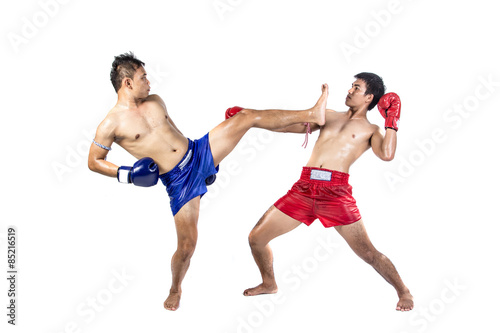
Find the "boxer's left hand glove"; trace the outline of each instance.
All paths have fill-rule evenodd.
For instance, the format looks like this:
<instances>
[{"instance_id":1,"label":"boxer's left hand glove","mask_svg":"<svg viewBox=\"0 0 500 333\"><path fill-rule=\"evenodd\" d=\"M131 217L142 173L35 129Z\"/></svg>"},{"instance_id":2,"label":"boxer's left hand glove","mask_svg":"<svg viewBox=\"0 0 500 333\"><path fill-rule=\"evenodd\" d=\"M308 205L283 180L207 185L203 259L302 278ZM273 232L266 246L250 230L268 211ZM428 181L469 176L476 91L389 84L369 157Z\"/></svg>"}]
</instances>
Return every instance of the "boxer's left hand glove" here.
<instances>
[{"instance_id":1,"label":"boxer's left hand glove","mask_svg":"<svg viewBox=\"0 0 500 333\"><path fill-rule=\"evenodd\" d=\"M243 108L236 106L229 108L226 111L225 115L225 119L232 117L242 110L243 110Z\"/></svg>"},{"instance_id":2,"label":"boxer's left hand glove","mask_svg":"<svg viewBox=\"0 0 500 333\"><path fill-rule=\"evenodd\" d=\"M159 170L157 165L152 158L146 157L141 159L134 163L133 167L124 166L118 167L117 177L119 182L124 183L132 183L135 185L145 187L154 186L158 182L159 176Z\"/></svg>"},{"instance_id":3,"label":"boxer's left hand glove","mask_svg":"<svg viewBox=\"0 0 500 333\"><path fill-rule=\"evenodd\" d=\"M390 128L396 131L398 130L401 110L401 102L399 96L395 93L391 92L386 94L381 97L377 105L378 108L381 114L385 119L385 129Z\"/></svg>"}]
</instances>

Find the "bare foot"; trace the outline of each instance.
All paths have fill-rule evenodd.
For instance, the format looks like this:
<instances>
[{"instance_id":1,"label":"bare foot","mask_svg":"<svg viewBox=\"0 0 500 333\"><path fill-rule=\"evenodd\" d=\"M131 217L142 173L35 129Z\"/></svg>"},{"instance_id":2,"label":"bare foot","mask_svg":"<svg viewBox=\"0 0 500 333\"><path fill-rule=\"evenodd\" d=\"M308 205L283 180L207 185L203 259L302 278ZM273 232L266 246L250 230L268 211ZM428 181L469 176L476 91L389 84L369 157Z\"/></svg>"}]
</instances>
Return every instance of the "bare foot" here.
<instances>
[{"instance_id":1,"label":"bare foot","mask_svg":"<svg viewBox=\"0 0 500 333\"><path fill-rule=\"evenodd\" d=\"M319 99L315 105L311 110L313 111L316 120L314 122L318 124L319 126L323 126L325 124L327 97L328 99L329 90L328 86L326 83L322 85L322 94Z\"/></svg>"},{"instance_id":2,"label":"bare foot","mask_svg":"<svg viewBox=\"0 0 500 333\"><path fill-rule=\"evenodd\" d=\"M243 294L245 296L253 296L263 294L273 294L277 293L278 288L275 284L271 286L266 286L263 284L261 284L253 288L246 289Z\"/></svg>"},{"instance_id":3,"label":"bare foot","mask_svg":"<svg viewBox=\"0 0 500 333\"><path fill-rule=\"evenodd\" d=\"M165 301L164 304L164 308L168 310L173 311L177 310L179 308L181 295L180 293L175 293L171 292L168 297Z\"/></svg>"},{"instance_id":4,"label":"bare foot","mask_svg":"<svg viewBox=\"0 0 500 333\"><path fill-rule=\"evenodd\" d=\"M409 311L413 309L414 304L413 300L413 296L409 293L407 293L402 295L401 295L398 304L397 302L397 306L396 310L399 311Z\"/></svg>"}]
</instances>

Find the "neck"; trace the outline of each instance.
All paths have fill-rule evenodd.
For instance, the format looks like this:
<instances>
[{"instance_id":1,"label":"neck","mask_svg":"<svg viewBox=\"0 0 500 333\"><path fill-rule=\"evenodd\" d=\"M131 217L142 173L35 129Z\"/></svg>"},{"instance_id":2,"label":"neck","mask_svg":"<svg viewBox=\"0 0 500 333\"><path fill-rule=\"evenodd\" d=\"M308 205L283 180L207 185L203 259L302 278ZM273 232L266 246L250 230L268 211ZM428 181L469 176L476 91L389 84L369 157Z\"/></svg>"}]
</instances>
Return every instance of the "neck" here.
<instances>
[{"instance_id":1,"label":"neck","mask_svg":"<svg viewBox=\"0 0 500 333\"><path fill-rule=\"evenodd\" d=\"M351 118L366 118L366 115L368 110L366 107L360 108L350 107L347 113L350 119Z\"/></svg>"},{"instance_id":2,"label":"neck","mask_svg":"<svg viewBox=\"0 0 500 333\"><path fill-rule=\"evenodd\" d=\"M117 105L130 109L132 109L136 108L142 103L143 99L135 98L135 97L123 92L119 91L118 96Z\"/></svg>"}]
</instances>

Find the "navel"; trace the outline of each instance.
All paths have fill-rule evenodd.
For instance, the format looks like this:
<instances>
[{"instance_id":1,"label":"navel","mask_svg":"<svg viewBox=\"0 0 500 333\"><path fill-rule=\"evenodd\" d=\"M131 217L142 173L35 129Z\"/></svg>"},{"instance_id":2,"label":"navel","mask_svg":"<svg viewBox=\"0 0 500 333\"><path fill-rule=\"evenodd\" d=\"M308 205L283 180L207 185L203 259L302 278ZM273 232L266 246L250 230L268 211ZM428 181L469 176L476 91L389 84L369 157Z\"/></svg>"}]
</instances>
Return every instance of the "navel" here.
<instances>
[{"instance_id":1,"label":"navel","mask_svg":"<svg viewBox=\"0 0 500 333\"><path fill-rule=\"evenodd\" d=\"M352 134L352 138L354 139L355 138L355 134Z\"/></svg>"},{"instance_id":2,"label":"navel","mask_svg":"<svg viewBox=\"0 0 500 333\"><path fill-rule=\"evenodd\" d=\"M138 139L140 136L140 134L136 134L135 139Z\"/></svg>"}]
</instances>

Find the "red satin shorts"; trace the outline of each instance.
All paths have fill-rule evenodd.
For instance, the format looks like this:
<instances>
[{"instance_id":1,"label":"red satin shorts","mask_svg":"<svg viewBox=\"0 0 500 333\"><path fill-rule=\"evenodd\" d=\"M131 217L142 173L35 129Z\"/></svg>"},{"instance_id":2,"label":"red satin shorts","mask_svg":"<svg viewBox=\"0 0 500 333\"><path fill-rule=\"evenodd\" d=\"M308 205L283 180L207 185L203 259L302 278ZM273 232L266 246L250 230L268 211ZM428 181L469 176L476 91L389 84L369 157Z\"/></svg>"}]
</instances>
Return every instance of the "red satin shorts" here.
<instances>
[{"instance_id":1,"label":"red satin shorts","mask_svg":"<svg viewBox=\"0 0 500 333\"><path fill-rule=\"evenodd\" d=\"M325 227L330 227L350 224L362 219L355 200L352 196L352 187L348 184L349 174L331 170L318 168L304 167L300 179L296 182L288 193L277 201L274 206L287 215L309 226L317 217Z\"/></svg>"}]
</instances>

